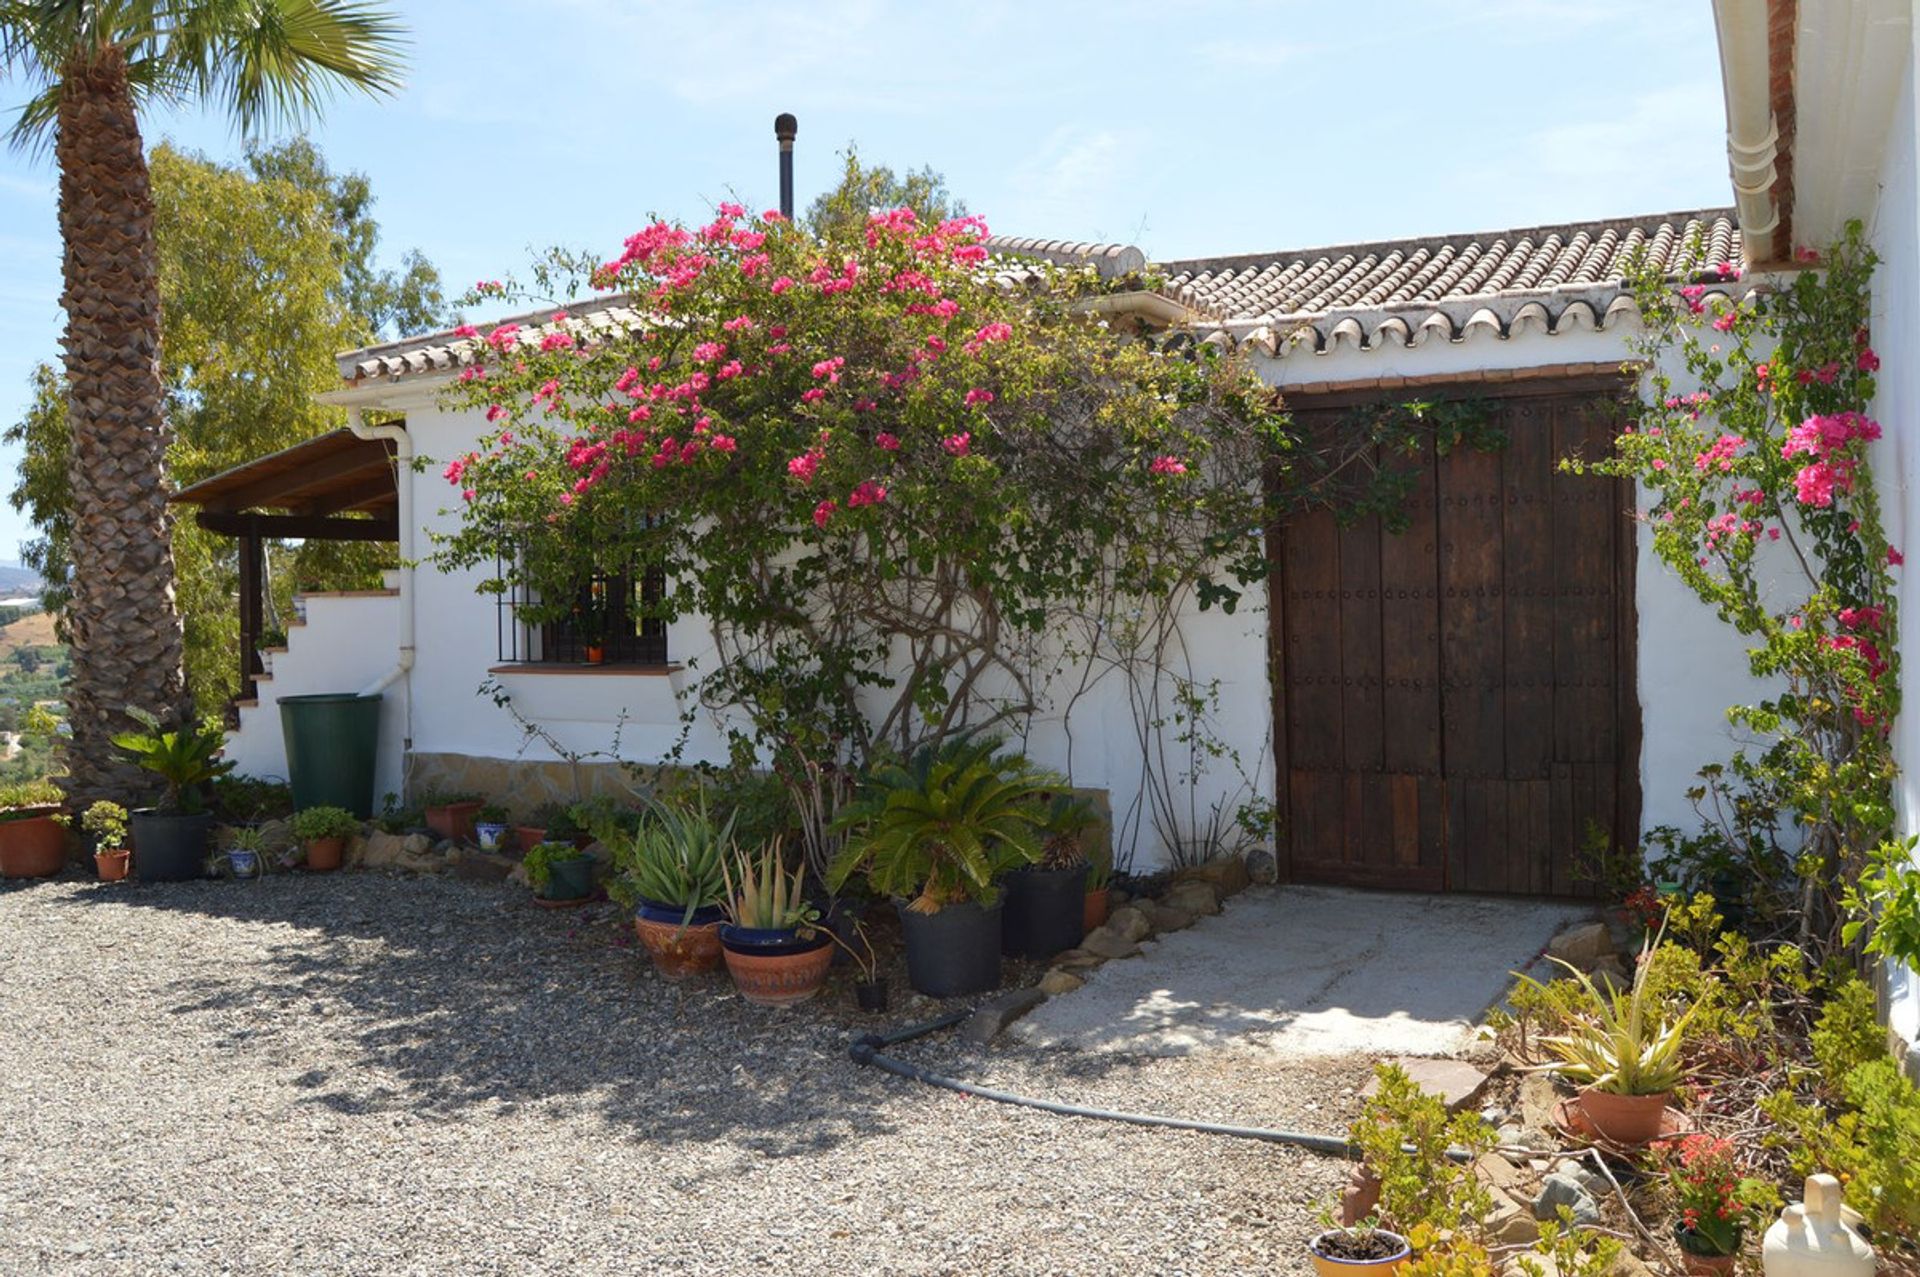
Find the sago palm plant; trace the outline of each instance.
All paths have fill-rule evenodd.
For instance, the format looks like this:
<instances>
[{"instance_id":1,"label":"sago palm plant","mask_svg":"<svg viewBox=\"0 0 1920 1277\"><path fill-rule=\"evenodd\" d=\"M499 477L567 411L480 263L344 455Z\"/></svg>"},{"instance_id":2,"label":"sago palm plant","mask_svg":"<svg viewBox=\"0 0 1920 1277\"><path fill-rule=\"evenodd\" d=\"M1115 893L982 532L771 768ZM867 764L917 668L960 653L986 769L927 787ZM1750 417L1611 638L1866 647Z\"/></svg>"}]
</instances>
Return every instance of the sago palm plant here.
<instances>
[{"instance_id":1,"label":"sago palm plant","mask_svg":"<svg viewBox=\"0 0 1920 1277\"><path fill-rule=\"evenodd\" d=\"M1046 810L1037 800L1042 793L1062 786L1060 778L1032 767L1023 757L997 754L999 740L964 738L920 749L906 764L888 764L875 770L835 823L849 838L830 866L827 885L837 892L855 872L864 872L874 891L910 900L909 908L926 914L969 899L988 905L997 895L996 880L1010 869L1039 860Z\"/></svg>"}]
</instances>

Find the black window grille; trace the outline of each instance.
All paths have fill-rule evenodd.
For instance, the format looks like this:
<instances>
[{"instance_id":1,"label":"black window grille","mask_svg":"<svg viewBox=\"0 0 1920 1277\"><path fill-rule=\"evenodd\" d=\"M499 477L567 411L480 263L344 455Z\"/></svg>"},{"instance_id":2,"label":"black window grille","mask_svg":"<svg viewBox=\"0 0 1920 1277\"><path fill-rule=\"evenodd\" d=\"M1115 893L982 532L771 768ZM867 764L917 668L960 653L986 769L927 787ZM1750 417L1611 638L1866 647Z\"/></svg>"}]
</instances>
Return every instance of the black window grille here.
<instances>
[{"instance_id":1,"label":"black window grille","mask_svg":"<svg viewBox=\"0 0 1920 1277\"><path fill-rule=\"evenodd\" d=\"M500 598L497 622L499 657L503 662L541 664L593 664L596 647L600 664L661 665L668 663L667 624L652 613L664 596L664 577L657 571L597 574L579 588L570 615L559 621L529 622L523 615L538 600L522 586L514 586Z\"/></svg>"}]
</instances>

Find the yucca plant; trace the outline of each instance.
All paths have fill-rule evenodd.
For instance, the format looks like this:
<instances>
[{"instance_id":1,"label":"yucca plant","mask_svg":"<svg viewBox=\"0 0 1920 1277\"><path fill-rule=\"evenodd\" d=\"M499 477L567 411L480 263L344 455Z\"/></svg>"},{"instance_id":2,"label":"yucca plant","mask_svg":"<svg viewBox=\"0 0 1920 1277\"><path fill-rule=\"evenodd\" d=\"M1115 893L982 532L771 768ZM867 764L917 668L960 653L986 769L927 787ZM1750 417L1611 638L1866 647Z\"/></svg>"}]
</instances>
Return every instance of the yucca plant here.
<instances>
[{"instance_id":1,"label":"yucca plant","mask_svg":"<svg viewBox=\"0 0 1920 1277\"><path fill-rule=\"evenodd\" d=\"M591 813L592 834L609 849L618 873L611 890L626 903L645 902L684 909L682 925L689 925L696 910L723 902L727 893L726 862L733 850L733 816L716 825L709 815L703 794L696 807L676 807L653 802L635 827L604 810Z\"/></svg>"},{"instance_id":2,"label":"yucca plant","mask_svg":"<svg viewBox=\"0 0 1920 1277\"><path fill-rule=\"evenodd\" d=\"M1643 950L1630 988L1601 991L1587 974L1561 958L1550 959L1565 968L1587 993L1591 1008L1568 1032L1538 1039L1556 1059L1541 1067L1591 1090L1626 1096L1653 1096L1671 1091L1686 1075L1681 1053L1688 1024L1699 1007L1697 1003L1669 1021L1647 987L1647 955L1659 939L1655 936ZM1521 974L1521 981L1542 989L1540 982Z\"/></svg>"},{"instance_id":3,"label":"yucca plant","mask_svg":"<svg viewBox=\"0 0 1920 1277\"><path fill-rule=\"evenodd\" d=\"M1044 811L1037 797L1062 785L1060 778L1032 767L1023 757L996 754L1000 742L993 738L961 738L921 749L905 764L888 764L875 770L834 824L850 836L829 867L828 888L838 892L856 872L864 872L874 891L907 899L913 912L933 913L945 906L970 900L989 905L997 898L996 880L1008 870L1040 860Z\"/></svg>"},{"instance_id":4,"label":"yucca plant","mask_svg":"<svg viewBox=\"0 0 1920 1277\"><path fill-rule=\"evenodd\" d=\"M723 905L730 922L736 927L759 930L793 930L803 939L810 937L820 912L803 894L804 866L796 866L790 870L785 866L781 840L776 837L766 842L756 854L737 852L730 865L723 862L727 893Z\"/></svg>"}]
</instances>

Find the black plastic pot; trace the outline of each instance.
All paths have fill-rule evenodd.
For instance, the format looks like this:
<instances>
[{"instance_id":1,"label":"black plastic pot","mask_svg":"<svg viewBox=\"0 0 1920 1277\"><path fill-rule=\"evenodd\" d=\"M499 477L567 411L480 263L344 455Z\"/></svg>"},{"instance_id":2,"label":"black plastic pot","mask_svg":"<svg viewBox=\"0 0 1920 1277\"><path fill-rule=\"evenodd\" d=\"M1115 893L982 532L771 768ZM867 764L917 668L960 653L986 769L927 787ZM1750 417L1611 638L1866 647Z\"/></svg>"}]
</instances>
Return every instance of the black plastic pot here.
<instances>
[{"instance_id":1,"label":"black plastic pot","mask_svg":"<svg viewBox=\"0 0 1920 1277\"><path fill-rule=\"evenodd\" d=\"M872 982L860 981L854 985L859 1009L868 1013L885 1013L889 1008L889 988L886 978L878 978Z\"/></svg>"},{"instance_id":2,"label":"black plastic pot","mask_svg":"<svg viewBox=\"0 0 1920 1277\"><path fill-rule=\"evenodd\" d=\"M953 997L994 990L1001 982L1001 954L1002 908L999 903L987 908L971 901L948 905L929 915L908 909L905 902L896 902L902 923L910 985L919 992L934 997Z\"/></svg>"},{"instance_id":3,"label":"black plastic pot","mask_svg":"<svg viewBox=\"0 0 1920 1277\"><path fill-rule=\"evenodd\" d=\"M204 876L206 855L214 821L212 815L206 813L190 815L163 813L154 809L141 809L131 814L134 873L143 882L193 881Z\"/></svg>"},{"instance_id":4,"label":"black plastic pot","mask_svg":"<svg viewBox=\"0 0 1920 1277\"><path fill-rule=\"evenodd\" d=\"M1084 863L1073 868L1056 870L1026 869L1007 875L1003 885L1003 951L1006 955L1043 960L1080 944L1084 936L1086 882L1090 867Z\"/></svg>"}]
</instances>

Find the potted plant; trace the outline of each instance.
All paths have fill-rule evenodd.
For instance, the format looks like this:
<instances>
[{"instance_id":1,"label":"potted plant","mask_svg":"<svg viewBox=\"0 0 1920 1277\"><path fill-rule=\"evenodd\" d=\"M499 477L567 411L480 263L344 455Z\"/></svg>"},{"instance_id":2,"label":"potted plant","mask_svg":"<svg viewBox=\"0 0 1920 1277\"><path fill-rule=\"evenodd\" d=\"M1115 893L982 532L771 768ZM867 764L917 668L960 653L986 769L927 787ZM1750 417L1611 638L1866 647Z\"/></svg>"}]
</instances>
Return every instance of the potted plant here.
<instances>
[{"instance_id":1,"label":"potted plant","mask_svg":"<svg viewBox=\"0 0 1920 1277\"><path fill-rule=\"evenodd\" d=\"M996 755L998 740L961 738L920 749L909 761L877 767L835 821L849 836L829 867L828 886L837 893L855 873L862 873L876 892L893 896L903 922L910 983L923 994L945 997L981 992L999 985L1001 953L1000 877L1040 856L1040 818L1034 798L1051 783L1017 757Z\"/></svg>"},{"instance_id":2,"label":"potted plant","mask_svg":"<svg viewBox=\"0 0 1920 1277\"><path fill-rule=\"evenodd\" d=\"M1366 1277L1370 1275L1391 1273L1411 1258L1411 1248L1406 1238L1369 1220L1356 1225L1329 1227L1314 1237L1309 1245L1309 1253L1318 1277Z\"/></svg>"},{"instance_id":3,"label":"potted plant","mask_svg":"<svg viewBox=\"0 0 1920 1277\"><path fill-rule=\"evenodd\" d=\"M595 580L588 591L586 601L573 610L573 629L583 648L585 664L601 665L605 659L604 645L610 625L610 610L604 581Z\"/></svg>"},{"instance_id":4,"label":"potted plant","mask_svg":"<svg viewBox=\"0 0 1920 1277\"><path fill-rule=\"evenodd\" d=\"M717 826L709 817L703 798L696 808L678 808L655 803L640 820L630 820L604 810L593 814L593 833L611 854L617 873L608 888L615 898L634 907L636 934L662 976L675 980L715 969L723 959L718 929L723 917L721 903L726 894L725 861L732 848L732 818Z\"/></svg>"},{"instance_id":5,"label":"potted plant","mask_svg":"<svg viewBox=\"0 0 1920 1277\"><path fill-rule=\"evenodd\" d=\"M1746 1227L1774 1205L1774 1194L1758 1179L1741 1177L1736 1169L1732 1142L1704 1133L1688 1135L1663 1153L1662 1162L1677 1214L1673 1231L1688 1273L1698 1277L1732 1273L1742 1248Z\"/></svg>"},{"instance_id":6,"label":"potted plant","mask_svg":"<svg viewBox=\"0 0 1920 1277\"><path fill-rule=\"evenodd\" d=\"M1087 853L1089 870L1083 907L1083 932L1091 931L1105 923L1110 915L1113 858L1109 837L1102 828L1103 836Z\"/></svg>"},{"instance_id":7,"label":"potted plant","mask_svg":"<svg viewBox=\"0 0 1920 1277\"><path fill-rule=\"evenodd\" d=\"M427 827L442 838L469 841L475 836L474 821L483 803L477 794L461 793L445 794L431 793L421 800Z\"/></svg>"},{"instance_id":8,"label":"potted plant","mask_svg":"<svg viewBox=\"0 0 1920 1277\"><path fill-rule=\"evenodd\" d=\"M593 859L570 842L543 841L533 845L525 854L523 864L530 884L540 899L555 902L581 901L587 899L593 888Z\"/></svg>"},{"instance_id":9,"label":"potted plant","mask_svg":"<svg viewBox=\"0 0 1920 1277\"><path fill-rule=\"evenodd\" d=\"M780 838L774 837L755 856L740 852L722 866L727 889L723 907L727 920L720 928L724 959L737 989L748 1001L769 1006L790 1005L811 998L825 982L834 953L831 935L819 926L819 909L804 897L804 867L785 867Z\"/></svg>"},{"instance_id":10,"label":"potted plant","mask_svg":"<svg viewBox=\"0 0 1920 1277\"><path fill-rule=\"evenodd\" d=\"M858 968L860 975L854 985L857 1003L862 1012L883 1013L889 1009L889 986L886 978L879 975L877 955L865 926L857 917L851 917L847 926L851 938L842 938L838 933L828 932L835 944Z\"/></svg>"},{"instance_id":11,"label":"potted plant","mask_svg":"<svg viewBox=\"0 0 1920 1277\"><path fill-rule=\"evenodd\" d=\"M65 862L66 818L60 811L65 796L52 781L41 780L0 787L0 876L14 878L50 876L59 873Z\"/></svg>"},{"instance_id":12,"label":"potted plant","mask_svg":"<svg viewBox=\"0 0 1920 1277\"><path fill-rule=\"evenodd\" d=\"M81 817L82 828L93 840L95 862L99 878L104 881L118 881L127 878L131 854L127 848L128 834L128 812L122 805L108 800L100 800L90 805Z\"/></svg>"},{"instance_id":13,"label":"potted plant","mask_svg":"<svg viewBox=\"0 0 1920 1277\"><path fill-rule=\"evenodd\" d=\"M1092 803L1069 793L1056 793L1046 802L1040 828L1041 854L1037 863L1015 869L1004 880L1003 952L1015 956L1042 960L1079 944L1085 935L1087 884L1092 869L1082 841L1088 831L1100 822Z\"/></svg>"},{"instance_id":14,"label":"potted plant","mask_svg":"<svg viewBox=\"0 0 1920 1277\"><path fill-rule=\"evenodd\" d=\"M302 845L307 869L318 871L332 871L342 866L346 840L360 831L360 821L344 808L322 805L307 808L295 813L290 823L290 832Z\"/></svg>"},{"instance_id":15,"label":"potted plant","mask_svg":"<svg viewBox=\"0 0 1920 1277\"><path fill-rule=\"evenodd\" d=\"M265 834L258 827L240 826L230 830L225 858L235 878L254 878L261 875L263 863L263 856L268 850Z\"/></svg>"},{"instance_id":16,"label":"potted plant","mask_svg":"<svg viewBox=\"0 0 1920 1277\"><path fill-rule=\"evenodd\" d=\"M1650 938L1640 957L1631 986L1603 993L1583 971L1562 959L1554 959L1583 986L1589 1010L1563 1034L1540 1038L1541 1045L1557 1058L1542 1067L1579 1085L1578 1108L1598 1137L1623 1146L1639 1147L1659 1136L1673 1089L1686 1075L1681 1056L1687 1025L1702 1003L1696 1003L1669 1022L1647 984L1648 954L1658 938ZM1538 981L1522 975L1521 980L1540 988Z\"/></svg>"},{"instance_id":17,"label":"potted plant","mask_svg":"<svg viewBox=\"0 0 1920 1277\"><path fill-rule=\"evenodd\" d=\"M474 827L475 840L483 851L496 851L501 849L510 827L510 813L504 805L490 803L480 807L475 814Z\"/></svg>"},{"instance_id":18,"label":"potted plant","mask_svg":"<svg viewBox=\"0 0 1920 1277\"><path fill-rule=\"evenodd\" d=\"M217 724L185 725L167 731L153 715L130 708L128 713L143 724L144 730L117 734L112 742L144 769L154 772L165 782L165 793L160 807L136 809L130 817L136 864L142 881L183 881L203 876L214 816L206 809L206 790L215 779L233 771L234 762L217 757L224 744L224 732Z\"/></svg>"}]
</instances>

